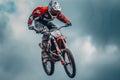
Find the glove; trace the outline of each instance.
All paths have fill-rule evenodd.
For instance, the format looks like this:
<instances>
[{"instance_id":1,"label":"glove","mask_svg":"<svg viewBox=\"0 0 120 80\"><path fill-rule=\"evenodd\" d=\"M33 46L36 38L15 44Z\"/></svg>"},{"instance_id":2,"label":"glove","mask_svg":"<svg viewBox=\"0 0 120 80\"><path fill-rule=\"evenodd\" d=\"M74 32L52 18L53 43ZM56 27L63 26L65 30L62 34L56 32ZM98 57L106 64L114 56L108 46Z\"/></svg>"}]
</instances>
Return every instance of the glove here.
<instances>
[{"instance_id":1,"label":"glove","mask_svg":"<svg viewBox=\"0 0 120 80\"><path fill-rule=\"evenodd\" d=\"M30 30L34 30L34 26L30 25L28 25L28 29Z\"/></svg>"},{"instance_id":2,"label":"glove","mask_svg":"<svg viewBox=\"0 0 120 80\"><path fill-rule=\"evenodd\" d=\"M66 23L66 27L72 26L72 24L73 23L70 22Z\"/></svg>"}]
</instances>

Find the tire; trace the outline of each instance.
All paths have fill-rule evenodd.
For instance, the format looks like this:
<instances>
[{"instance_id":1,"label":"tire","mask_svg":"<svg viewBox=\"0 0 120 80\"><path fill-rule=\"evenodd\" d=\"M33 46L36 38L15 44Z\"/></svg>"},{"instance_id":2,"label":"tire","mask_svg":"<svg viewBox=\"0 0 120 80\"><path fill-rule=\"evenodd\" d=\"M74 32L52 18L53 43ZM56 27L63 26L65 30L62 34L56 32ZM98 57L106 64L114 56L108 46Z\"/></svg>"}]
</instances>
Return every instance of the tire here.
<instances>
[{"instance_id":1,"label":"tire","mask_svg":"<svg viewBox=\"0 0 120 80\"><path fill-rule=\"evenodd\" d=\"M66 49L63 51L63 54L62 54L63 58L65 60L66 64L64 65L64 69L65 69L66 74L71 78L74 78L76 74L76 66L75 66L75 62L71 52L69 49ZM69 66L71 67L71 73L68 68L70 68L68 67ZM66 58L69 60L67 61ZM69 61L69 62L68 62Z\"/></svg>"},{"instance_id":2,"label":"tire","mask_svg":"<svg viewBox=\"0 0 120 80\"><path fill-rule=\"evenodd\" d=\"M46 59L47 58L45 58L43 58L44 55L45 55L49 56L49 54L45 52L44 53L43 55L43 51L42 53L42 62L45 73L50 76L51 75L54 73L54 62L50 61L50 57L49 58L48 56L46 61L45 63L44 60L45 59Z\"/></svg>"}]
</instances>

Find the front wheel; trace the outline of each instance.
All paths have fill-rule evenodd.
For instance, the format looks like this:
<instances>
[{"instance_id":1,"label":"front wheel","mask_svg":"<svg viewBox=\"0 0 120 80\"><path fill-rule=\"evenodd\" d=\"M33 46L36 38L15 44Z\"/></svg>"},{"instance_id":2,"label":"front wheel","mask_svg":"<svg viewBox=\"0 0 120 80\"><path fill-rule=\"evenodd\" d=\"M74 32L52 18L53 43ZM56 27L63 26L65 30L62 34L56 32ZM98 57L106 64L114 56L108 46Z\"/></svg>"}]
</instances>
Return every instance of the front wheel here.
<instances>
[{"instance_id":1,"label":"front wheel","mask_svg":"<svg viewBox=\"0 0 120 80\"><path fill-rule=\"evenodd\" d=\"M74 59L70 50L69 49L65 49L63 52L63 58L66 64L64 66L65 71L70 78L74 78L76 74L76 68Z\"/></svg>"},{"instance_id":2,"label":"front wheel","mask_svg":"<svg viewBox=\"0 0 120 80\"><path fill-rule=\"evenodd\" d=\"M50 60L49 54L46 52L42 52L42 62L44 70L45 71L47 75L52 75L54 72L54 62Z\"/></svg>"}]
</instances>

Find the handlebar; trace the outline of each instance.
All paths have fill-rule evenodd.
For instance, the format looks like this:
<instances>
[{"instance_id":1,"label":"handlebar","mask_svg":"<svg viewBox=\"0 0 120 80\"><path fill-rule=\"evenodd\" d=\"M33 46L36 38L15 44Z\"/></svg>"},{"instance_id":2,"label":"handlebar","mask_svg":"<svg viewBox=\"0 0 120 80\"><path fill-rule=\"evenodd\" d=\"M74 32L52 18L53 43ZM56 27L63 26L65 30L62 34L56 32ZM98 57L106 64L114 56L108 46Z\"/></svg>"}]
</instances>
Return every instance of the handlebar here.
<instances>
[{"instance_id":1,"label":"handlebar","mask_svg":"<svg viewBox=\"0 0 120 80\"><path fill-rule=\"evenodd\" d=\"M67 27L67 25L65 25L58 28L59 31L61 28Z\"/></svg>"},{"instance_id":2,"label":"handlebar","mask_svg":"<svg viewBox=\"0 0 120 80\"><path fill-rule=\"evenodd\" d=\"M54 30L55 29L47 31L46 28L45 31L44 29L42 33L44 34L44 33L48 34ZM59 30L63 28L68 26L67 25L63 25L65 26L62 26L56 29ZM37 29L32 29L36 31L36 33L40 33L42 32L35 30Z\"/></svg>"}]
</instances>

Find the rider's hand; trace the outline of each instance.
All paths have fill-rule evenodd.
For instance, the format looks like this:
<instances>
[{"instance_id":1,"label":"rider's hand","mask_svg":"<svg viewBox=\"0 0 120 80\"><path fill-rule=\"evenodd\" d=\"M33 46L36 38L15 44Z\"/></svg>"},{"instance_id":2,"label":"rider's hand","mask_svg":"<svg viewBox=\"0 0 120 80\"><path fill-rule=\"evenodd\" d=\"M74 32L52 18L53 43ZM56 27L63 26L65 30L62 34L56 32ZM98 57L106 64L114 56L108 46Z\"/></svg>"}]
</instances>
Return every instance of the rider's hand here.
<instances>
[{"instance_id":1,"label":"rider's hand","mask_svg":"<svg viewBox=\"0 0 120 80\"><path fill-rule=\"evenodd\" d=\"M65 24L67 25L64 27L72 26L72 24L73 23L69 22Z\"/></svg>"},{"instance_id":2,"label":"rider's hand","mask_svg":"<svg viewBox=\"0 0 120 80\"><path fill-rule=\"evenodd\" d=\"M34 30L34 26L30 25L28 25L28 29L30 30Z\"/></svg>"},{"instance_id":3,"label":"rider's hand","mask_svg":"<svg viewBox=\"0 0 120 80\"><path fill-rule=\"evenodd\" d=\"M41 33L41 32L36 30L34 27L35 26L30 26L32 25L28 26L29 30L33 30L37 33Z\"/></svg>"}]
</instances>

